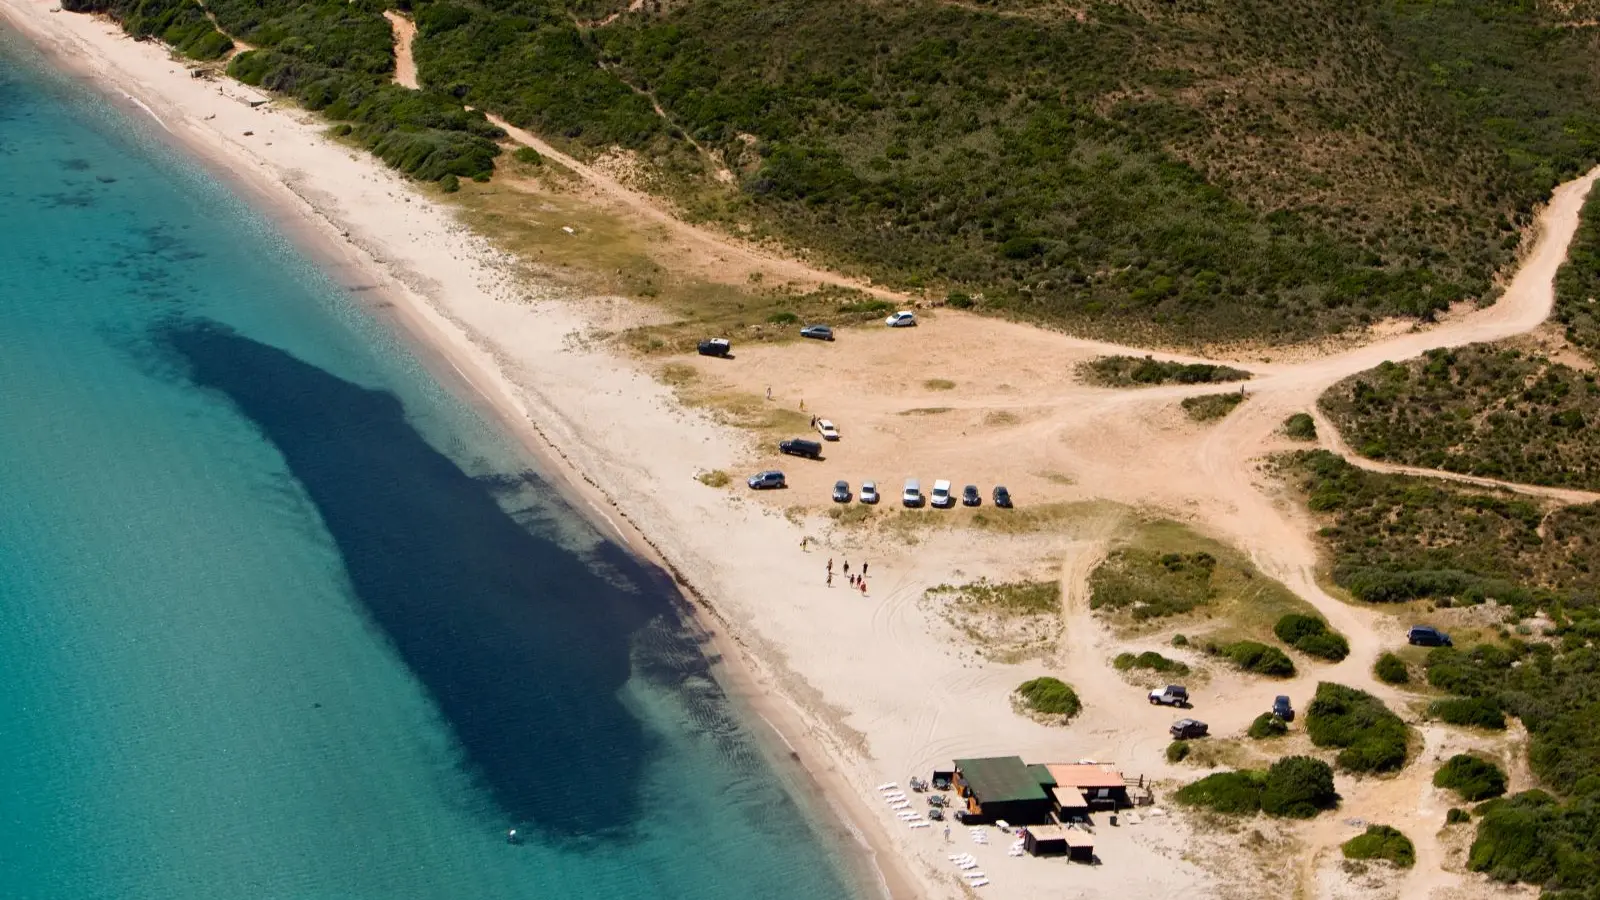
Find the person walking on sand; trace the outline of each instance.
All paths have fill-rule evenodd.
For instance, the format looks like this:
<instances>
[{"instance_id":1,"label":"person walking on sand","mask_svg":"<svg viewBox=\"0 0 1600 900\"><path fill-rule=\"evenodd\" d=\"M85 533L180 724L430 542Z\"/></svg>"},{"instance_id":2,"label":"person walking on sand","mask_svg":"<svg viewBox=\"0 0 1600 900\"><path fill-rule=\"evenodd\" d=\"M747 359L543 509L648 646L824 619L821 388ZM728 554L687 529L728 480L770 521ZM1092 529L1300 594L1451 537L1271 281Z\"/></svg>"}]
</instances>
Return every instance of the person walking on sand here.
<instances>
[{"instance_id":1,"label":"person walking on sand","mask_svg":"<svg viewBox=\"0 0 1600 900\"><path fill-rule=\"evenodd\" d=\"M773 398L772 390L771 386L766 386L766 399L770 402Z\"/></svg>"},{"instance_id":2,"label":"person walking on sand","mask_svg":"<svg viewBox=\"0 0 1600 900\"><path fill-rule=\"evenodd\" d=\"M864 577L867 575L869 563L863 563L861 569L861 576Z\"/></svg>"},{"instance_id":3,"label":"person walking on sand","mask_svg":"<svg viewBox=\"0 0 1600 900\"><path fill-rule=\"evenodd\" d=\"M833 561L831 557L827 561L826 567L828 574L831 575L833 570Z\"/></svg>"},{"instance_id":4,"label":"person walking on sand","mask_svg":"<svg viewBox=\"0 0 1600 900\"><path fill-rule=\"evenodd\" d=\"M830 568L826 576L826 586L831 587L832 580L833 574Z\"/></svg>"},{"instance_id":5,"label":"person walking on sand","mask_svg":"<svg viewBox=\"0 0 1600 900\"><path fill-rule=\"evenodd\" d=\"M865 579L859 579L858 582L862 596L866 596L867 592L867 585Z\"/></svg>"},{"instance_id":6,"label":"person walking on sand","mask_svg":"<svg viewBox=\"0 0 1600 900\"><path fill-rule=\"evenodd\" d=\"M850 575L850 565L847 559L843 563L843 571L846 575Z\"/></svg>"}]
</instances>

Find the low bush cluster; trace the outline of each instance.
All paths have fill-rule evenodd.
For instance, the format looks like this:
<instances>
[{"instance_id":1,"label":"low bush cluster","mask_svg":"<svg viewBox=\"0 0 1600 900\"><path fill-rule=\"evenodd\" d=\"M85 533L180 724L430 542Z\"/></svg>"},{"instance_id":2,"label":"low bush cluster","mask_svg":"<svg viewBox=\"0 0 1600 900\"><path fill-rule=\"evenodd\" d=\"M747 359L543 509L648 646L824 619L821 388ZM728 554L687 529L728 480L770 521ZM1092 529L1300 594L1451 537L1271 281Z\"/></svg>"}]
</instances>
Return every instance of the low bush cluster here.
<instances>
[{"instance_id":1,"label":"low bush cluster","mask_svg":"<svg viewBox=\"0 0 1600 900\"><path fill-rule=\"evenodd\" d=\"M1025 682L1017 688L1016 693L1020 701L1027 709L1040 714L1060 716L1068 721L1081 711L1081 703L1074 689L1057 678L1044 676Z\"/></svg>"},{"instance_id":2,"label":"low bush cluster","mask_svg":"<svg viewBox=\"0 0 1600 900\"><path fill-rule=\"evenodd\" d=\"M1080 372L1087 382L1104 386L1119 387L1153 385L1169 383L1188 384L1217 383L1247 380L1252 376L1250 372L1215 364L1188 364L1166 361L1157 361L1152 357L1102 356L1081 365Z\"/></svg>"},{"instance_id":3,"label":"low bush cluster","mask_svg":"<svg viewBox=\"0 0 1600 900\"><path fill-rule=\"evenodd\" d=\"M1317 432L1315 422L1312 416L1306 413L1294 413L1286 419L1283 426L1284 433L1292 439L1303 441L1313 441L1317 439Z\"/></svg>"},{"instance_id":4,"label":"low bush cluster","mask_svg":"<svg viewBox=\"0 0 1600 900\"><path fill-rule=\"evenodd\" d=\"M1245 640L1223 645L1209 645L1207 650L1230 660L1235 666L1244 671L1267 676L1285 678L1293 676L1296 671L1292 660L1278 648L1257 642Z\"/></svg>"},{"instance_id":5,"label":"low bush cluster","mask_svg":"<svg viewBox=\"0 0 1600 900\"><path fill-rule=\"evenodd\" d=\"M1267 771L1243 770L1217 773L1207 776L1181 788L1173 796L1177 802L1222 813L1244 815L1264 812L1269 815L1288 818L1311 818L1321 811L1337 807L1339 798L1334 786L1332 769L1325 763L1311 757L1291 756L1276 760Z\"/></svg>"},{"instance_id":6,"label":"low bush cluster","mask_svg":"<svg viewBox=\"0 0 1600 900\"><path fill-rule=\"evenodd\" d=\"M1437 770L1433 778L1434 786L1455 791L1467 802L1477 802L1500 796L1505 792L1507 784L1506 775L1498 766L1480 758L1465 754L1456 754Z\"/></svg>"},{"instance_id":7,"label":"low bush cluster","mask_svg":"<svg viewBox=\"0 0 1600 900\"><path fill-rule=\"evenodd\" d=\"M1206 422L1224 417L1247 398L1243 392L1229 392L1186 398L1180 402L1180 406L1191 419L1198 422Z\"/></svg>"},{"instance_id":8,"label":"low bush cluster","mask_svg":"<svg viewBox=\"0 0 1600 900\"><path fill-rule=\"evenodd\" d=\"M1168 745L1165 755L1168 762L1176 764L1183 761L1190 755L1191 749L1189 741L1185 740L1175 740Z\"/></svg>"},{"instance_id":9,"label":"low bush cluster","mask_svg":"<svg viewBox=\"0 0 1600 900\"><path fill-rule=\"evenodd\" d=\"M1253 721L1247 730L1247 735L1254 739L1265 739L1284 736L1288 731L1287 723L1275 714L1268 712L1260 715Z\"/></svg>"},{"instance_id":10,"label":"low bush cluster","mask_svg":"<svg viewBox=\"0 0 1600 900\"><path fill-rule=\"evenodd\" d=\"M1113 551L1090 577L1091 609L1126 610L1136 621L1186 613L1211 601L1215 593L1211 582L1218 562L1210 553L1162 553L1131 547Z\"/></svg>"},{"instance_id":11,"label":"low bush cluster","mask_svg":"<svg viewBox=\"0 0 1600 900\"><path fill-rule=\"evenodd\" d=\"M1507 727L1505 715L1498 701L1492 697L1478 696L1480 697L1451 698L1433 702L1429 708L1429 714L1451 725L1479 727L1494 730L1503 730Z\"/></svg>"},{"instance_id":12,"label":"low bush cluster","mask_svg":"<svg viewBox=\"0 0 1600 900\"><path fill-rule=\"evenodd\" d=\"M1316 746L1342 748L1336 759L1340 768L1353 772L1378 772L1398 770L1406 763L1408 732L1403 721L1376 698L1360 690L1323 681L1319 686L1305 716L1306 731Z\"/></svg>"},{"instance_id":13,"label":"low bush cluster","mask_svg":"<svg viewBox=\"0 0 1600 900\"><path fill-rule=\"evenodd\" d=\"M1334 661L1343 660L1349 653L1348 641L1344 636L1328 629L1326 623L1318 617L1299 614L1288 614L1279 619L1274 628L1274 634L1285 643L1307 654Z\"/></svg>"},{"instance_id":14,"label":"low bush cluster","mask_svg":"<svg viewBox=\"0 0 1600 900\"><path fill-rule=\"evenodd\" d=\"M1468 856L1468 867L1500 881L1519 882L1543 886L1547 896L1564 897L1567 891L1581 892L1590 890L1600 875L1600 791L1592 791L1562 803L1543 791L1527 791L1508 798L1490 800L1479 808L1479 825Z\"/></svg>"},{"instance_id":15,"label":"low bush cluster","mask_svg":"<svg viewBox=\"0 0 1600 900\"><path fill-rule=\"evenodd\" d=\"M1411 840L1395 828L1384 825L1369 825L1363 834L1349 840L1342 845L1343 854L1347 859L1364 860L1385 860L1401 868L1411 868L1415 863L1415 849Z\"/></svg>"},{"instance_id":16,"label":"low bush cluster","mask_svg":"<svg viewBox=\"0 0 1600 900\"><path fill-rule=\"evenodd\" d=\"M1382 682L1395 685L1408 683L1410 679L1409 669L1403 659L1391 652L1385 652L1378 659L1374 667L1375 676Z\"/></svg>"},{"instance_id":17,"label":"low bush cluster","mask_svg":"<svg viewBox=\"0 0 1600 900\"><path fill-rule=\"evenodd\" d=\"M1471 813L1465 809L1453 807L1447 811L1446 820L1446 825L1450 825L1471 822Z\"/></svg>"},{"instance_id":18,"label":"low bush cluster","mask_svg":"<svg viewBox=\"0 0 1600 900\"><path fill-rule=\"evenodd\" d=\"M1186 675L1191 669L1183 662L1167 658L1153 651L1147 651L1138 654L1128 653L1119 654L1113 661L1114 667L1120 671L1132 669L1144 669L1165 674Z\"/></svg>"}]
</instances>

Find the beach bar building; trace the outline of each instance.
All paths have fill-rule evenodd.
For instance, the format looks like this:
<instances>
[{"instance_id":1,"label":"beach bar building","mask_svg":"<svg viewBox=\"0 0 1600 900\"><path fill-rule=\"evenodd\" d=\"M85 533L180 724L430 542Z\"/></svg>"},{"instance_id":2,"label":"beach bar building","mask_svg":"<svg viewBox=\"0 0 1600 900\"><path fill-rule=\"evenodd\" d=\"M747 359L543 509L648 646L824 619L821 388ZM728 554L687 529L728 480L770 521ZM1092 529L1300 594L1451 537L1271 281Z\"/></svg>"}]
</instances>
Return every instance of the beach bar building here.
<instances>
[{"instance_id":1,"label":"beach bar building","mask_svg":"<svg viewBox=\"0 0 1600 900\"><path fill-rule=\"evenodd\" d=\"M1094 763L1075 763L1071 764L1047 764L1041 767L1048 773L1050 781L1048 787L1059 813L1065 818L1082 817L1091 809L1118 809L1133 806L1125 779L1120 771Z\"/></svg>"},{"instance_id":2,"label":"beach bar building","mask_svg":"<svg viewBox=\"0 0 1600 900\"><path fill-rule=\"evenodd\" d=\"M1053 799L1040 782L1034 770L1024 763L1019 756L988 758L954 760L954 785L957 792L966 802L967 818L987 822L1002 820L1016 824L1043 824L1051 822L1055 804Z\"/></svg>"}]
</instances>

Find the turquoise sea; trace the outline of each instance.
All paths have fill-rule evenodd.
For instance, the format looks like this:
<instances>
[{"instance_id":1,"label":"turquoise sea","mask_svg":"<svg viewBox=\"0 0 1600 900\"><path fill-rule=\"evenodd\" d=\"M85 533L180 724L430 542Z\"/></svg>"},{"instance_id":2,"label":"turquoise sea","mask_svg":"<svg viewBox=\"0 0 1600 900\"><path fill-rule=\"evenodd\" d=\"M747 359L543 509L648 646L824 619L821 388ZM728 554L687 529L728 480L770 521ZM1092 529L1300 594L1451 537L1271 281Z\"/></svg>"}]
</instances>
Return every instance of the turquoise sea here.
<instances>
[{"instance_id":1,"label":"turquoise sea","mask_svg":"<svg viewBox=\"0 0 1600 900\"><path fill-rule=\"evenodd\" d=\"M0 26L0 897L48 900L234 898L833 898L865 895L846 865L839 827L810 813L799 774L764 750L720 688L671 582L566 507L517 447L470 405L435 382L402 343L226 187L161 141L155 125L48 68L32 50Z\"/></svg>"}]
</instances>

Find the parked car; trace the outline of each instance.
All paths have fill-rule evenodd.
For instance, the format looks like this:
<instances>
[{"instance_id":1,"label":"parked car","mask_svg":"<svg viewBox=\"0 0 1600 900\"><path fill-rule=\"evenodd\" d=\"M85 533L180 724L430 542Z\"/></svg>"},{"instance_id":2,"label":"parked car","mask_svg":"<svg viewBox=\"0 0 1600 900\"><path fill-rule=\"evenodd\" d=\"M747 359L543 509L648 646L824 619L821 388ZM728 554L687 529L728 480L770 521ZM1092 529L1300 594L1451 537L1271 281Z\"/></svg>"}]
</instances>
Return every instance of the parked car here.
<instances>
[{"instance_id":1,"label":"parked car","mask_svg":"<svg viewBox=\"0 0 1600 900\"><path fill-rule=\"evenodd\" d=\"M729 340L719 338L700 341L697 348L699 354L704 356L727 357L731 352L731 344Z\"/></svg>"},{"instance_id":2,"label":"parked car","mask_svg":"<svg viewBox=\"0 0 1600 900\"><path fill-rule=\"evenodd\" d=\"M1280 695L1276 697L1271 710L1272 714L1286 722L1292 721L1296 716L1289 697L1285 695Z\"/></svg>"},{"instance_id":3,"label":"parked car","mask_svg":"<svg viewBox=\"0 0 1600 900\"><path fill-rule=\"evenodd\" d=\"M920 507L924 504L925 500L920 487L920 482L916 479L907 479L905 483L901 501L905 507L914 508Z\"/></svg>"},{"instance_id":4,"label":"parked car","mask_svg":"<svg viewBox=\"0 0 1600 900\"><path fill-rule=\"evenodd\" d=\"M993 502L996 507L1003 508L1012 508L1012 500L1007 488L1003 486L995 486L993 493Z\"/></svg>"},{"instance_id":5,"label":"parked car","mask_svg":"<svg viewBox=\"0 0 1600 900\"><path fill-rule=\"evenodd\" d=\"M852 496L848 481L840 480L835 483L832 493L832 501L839 503L849 503L852 498Z\"/></svg>"},{"instance_id":6,"label":"parked car","mask_svg":"<svg viewBox=\"0 0 1600 900\"><path fill-rule=\"evenodd\" d=\"M1174 739L1183 740L1204 737L1208 735L1208 727L1206 723L1191 719L1182 719L1172 725L1169 731Z\"/></svg>"},{"instance_id":7,"label":"parked car","mask_svg":"<svg viewBox=\"0 0 1600 900\"><path fill-rule=\"evenodd\" d=\"M809 325L802 328L800 333L802 337L827 341L832 341L835 339L833 330L831 327L823 325Z\"/></svg>"},{"instance_id":8,"label":"parked car","mask_svg":"<svg viewBox=\"0 0 1600 900\"><path fill-rule=\"evenodd\" d=\"M816 459L820 458L822 453L822 446L819 442L802 439L788 439L780 442L778 446L781 453Z\"/></svg>"},{"instance_id":9,"label":"parked car","mask_svg":"<svg viewBox=\"0 0 1600 900\"><path fill-rule=\"evenodd\" d=\"M1189 707L1190 699L1186 687L1179 685L1168 685L1161 689L1149 691L1148 699L1151 704L1157 704L1182 707Z\"/></svg>"},{"instance_id":10,"label":"parked car","mask_svg":"<svg viewBox=\"0 0 1600 900\"><path fill-rule=\"evenodd\" d=\"M951 483L947 480L935 480L931 496L931 505L935 508L943 509L952 507L955 503L951 493Z\"/></svg>"},{"instance_id":11,"label":"parked car","mask_svg":"<svg viewBox=\"0 0 1600 900\"><path fill-rule=\"evenodd\" d=\"M816 429L826 441L836 441L840 439L840 435L835 425L830 420L818 418L815 424Z\"/></svg>"},{"instance_id":12,"label":"parked car","mask_svg":"<svg viewBox=\"0 0 1600 900\"><path fill-rule=\"evenodd\" d=\"M1449 635L1431 626L1420 625L1411 627L1408 634L1408 642L1413 645L1434 647L1443 646L1453 646L1452 641Z\"/></svg>"},{"instance_id":13,"label":"parked car","mask_svg":"<svg viewBox=\"0 0 1600 900\"><path fill-rule=\"evenodd\" d=\"M859 496L859 502L870 505L877 504L880 500L874 481L865 481L862 484Z\"/></svg>"},{"instance_id":14,"label":"parked car","mask_svg":"<svg viewBox=\"0 0 1600 900\"><path fill-rule=\"evenodd\" d=\"M915 314L909 311L899 311L887 317L884 323L889 327L911 327L917 324Z\"/></svg>"},{"instance_id":15,"label":"parked car","mask_svg":"<svg viewBox=\"0 0 1600 900\"><path fill-rule=\"evenodd\" d=\"M755 490L770 489L780 489L786 487L785 477L781 471L773 470L767 470L747 478L747 483L750 488Z\"/></svg>"},{"instance_id":16,"label":"parked car","mask_svg":"<svg viewBox=\"0 0 1600 900\"><path fill-rule=\"evenodd\" d=\"M963 490L961 500L963 506L974 507L981 505L981 496L976 485L966 485Z\"/></svg>"}]
</instances>

